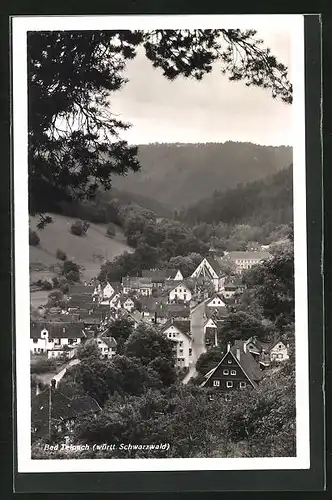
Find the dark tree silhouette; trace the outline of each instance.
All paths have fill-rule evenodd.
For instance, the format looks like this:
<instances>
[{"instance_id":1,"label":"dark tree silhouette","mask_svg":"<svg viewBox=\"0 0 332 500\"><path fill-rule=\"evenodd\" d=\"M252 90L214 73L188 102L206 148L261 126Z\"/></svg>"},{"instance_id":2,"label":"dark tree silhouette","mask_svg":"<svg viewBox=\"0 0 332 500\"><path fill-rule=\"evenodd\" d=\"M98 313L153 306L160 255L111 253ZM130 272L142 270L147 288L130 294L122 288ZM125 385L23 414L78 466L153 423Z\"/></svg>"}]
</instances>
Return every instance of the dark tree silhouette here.
<instances>
[{"instance_id":1,"label":"dark tree silhouette","mask_svg":"<svg viewBox=\"0 0 332 500\"><path fill-rule=\"evenodd\" d=\"M109 97L110 93L121 89L126 82L123 73L127 61L135 57L137 48L141 45L154 67L160 67L165 77L172 80L181 75L199 80L212 70L214 64L219 63L220 70L232 80L241 80L248 86L252 85L270 89L273 97L278 97L289 104L292 99L292 89L287 77L287 68L277 60L263 44L254 30L157 30L148 32L138 31L72 31L28 32L29 132L29 173L30 213L41 214L39 228L50 222L50 217L43 215L60 201L93 197L99 185L110 189L112 174L124 175L130 171L138 171L140 167L137 157L137 149L121 139L120 133L131 125L121 122L111 111Z\"/></svg>"}]
</instances>

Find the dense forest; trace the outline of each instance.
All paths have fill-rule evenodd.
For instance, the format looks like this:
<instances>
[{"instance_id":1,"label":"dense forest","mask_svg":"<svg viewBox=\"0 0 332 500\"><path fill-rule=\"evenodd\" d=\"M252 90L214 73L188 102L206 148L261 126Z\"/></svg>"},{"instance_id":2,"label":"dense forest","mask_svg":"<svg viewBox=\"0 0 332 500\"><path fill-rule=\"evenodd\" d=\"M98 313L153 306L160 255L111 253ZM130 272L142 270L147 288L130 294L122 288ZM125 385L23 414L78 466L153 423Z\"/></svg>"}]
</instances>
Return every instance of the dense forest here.
<instances>
[{"instance_id":1,"label":"dense forest","mask_svg":"<svg viewBox=\"0 0 332 500\"><path fill-rule=\"evenodd\" d=\"M171 208L179 208L187 206L211 195L215 189L224 190L234 188L239 184L254 181L275 173L284 168L292 162L292 148L283 146L276 147L229 141L224 143L174 144L156 144L140 145L138 149L138 156L141 167L140 172L130 173L125 177L115 176L112 182L113 186L122 190L150 197L154 197Z\"/></svg>"},{"instance_id":2,"label":"dense forest","mask_svg":"<svg viewBox=\"0 0 332 500\"><path fill-rule=\"evenodd\" d=\"M236 188L224 191L215 191L213 195L182 211L178 215L179 219L190 224L196 224L202 222L213 224L217 223L221 221L228 224L248 224L256 226L264 224L268 221L277 224L286 224L293 220L293 173L292 164L289 167L265 178L261 180L237 186Z\"/></svg>"}]
</instances>

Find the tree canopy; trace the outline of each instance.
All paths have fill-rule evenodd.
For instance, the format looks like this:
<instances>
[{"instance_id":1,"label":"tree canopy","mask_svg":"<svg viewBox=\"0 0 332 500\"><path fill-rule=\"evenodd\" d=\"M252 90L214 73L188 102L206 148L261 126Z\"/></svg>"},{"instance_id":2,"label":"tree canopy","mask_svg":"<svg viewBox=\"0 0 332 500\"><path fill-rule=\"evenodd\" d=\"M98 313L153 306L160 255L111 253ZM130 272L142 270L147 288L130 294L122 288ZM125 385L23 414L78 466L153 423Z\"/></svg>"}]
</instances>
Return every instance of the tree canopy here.
<instances>
[{"instance_id":1,"label":"tree canopy","mask_svg":"<svg viewBox=\"0 0 332 500\"><path fill-rule=\"evenodd\" d=\"M200 80L216 66L233 81L242 80L245 84L270 89L272 95L290 104L292 98L292 87L287 78L287 69L270 51L257 36L256 30L221 29L217 30L155 30L146 32L140 31L60 31L28 33L28 52L29 114L28 118L29 140L29 173L30 213L42 213L53 210L50 203L56 204L62 200L92 197L100 185L107 189L111 186L112 174L124 175L130 171L138 171L140 167L137 157L137 147L131 146L121 138L121 132L130 126L112 114L109 98L110 93L122 89L126 82L123 73L127 61L136 56L138 47L142 47L146 56L156 68L160 68L166 78L173 80L180 75ZM41 215L40 227L51 220Z\"/></svg>"}]
</instances>

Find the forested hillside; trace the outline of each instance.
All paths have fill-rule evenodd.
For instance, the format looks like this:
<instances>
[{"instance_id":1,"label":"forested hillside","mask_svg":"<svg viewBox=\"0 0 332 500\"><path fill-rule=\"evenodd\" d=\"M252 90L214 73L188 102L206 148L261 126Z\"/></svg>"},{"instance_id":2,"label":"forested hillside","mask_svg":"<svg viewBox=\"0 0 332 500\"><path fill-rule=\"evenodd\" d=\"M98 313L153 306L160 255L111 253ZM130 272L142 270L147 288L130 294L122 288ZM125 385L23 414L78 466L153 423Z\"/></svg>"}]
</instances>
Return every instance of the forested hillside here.
<instances>
[{"instance_id":1,"label":"forested hillside","mask_svg":"<svg viewBox=\"0 0 332 500\"><path fill-rule=\"evenodd\" d=\"M112 188L110 192L105 194L105 198L107 195L110 200L115 198L123 202L128 203L132 203L138 205L143 208L153 211L157 217L172 218L174 214L174 210L168 207L164 204L158 200L158 196L154 196L151 192L149 196L117 189L118 188Z\"/></svg>"},{"instance_id":2,"label":"forested hillside","mask_svg":"<svg viewBox=\"0 0 332 500\"><path fill-rule=\"evenodd\" d=\"M171 208L179 208L187 206L211 195L216 189L221 190L235 188L238 184L254 181L275 173L284 168L292 162L292 148L284 146L276 147L229 141L225 143L171 144L158 144L140 145L138 157L142 167L140 172L130 173L125 177L114 176L112 180L113 186L123 190L157 199Z\"/></svg>"},{"instance_id":3,"label":"forested hillside","mask_svg":"<svg viewBox=\"0 0 332 500\"><path fill-rule=\"evenodd\" d=\"M292 177L293 173L292 164L289 167L273 175L269 176L262 180L241 185L233 189L225 191L215 191L213 195L180 212L179 217L182 221L192 224L196 224L201 222L205 222L210 224L222 222L229 224L249 224L257 226L265 224L268 222L280 225L290 223L293 218L293 181Z\"/></svg>"}]
</instances>

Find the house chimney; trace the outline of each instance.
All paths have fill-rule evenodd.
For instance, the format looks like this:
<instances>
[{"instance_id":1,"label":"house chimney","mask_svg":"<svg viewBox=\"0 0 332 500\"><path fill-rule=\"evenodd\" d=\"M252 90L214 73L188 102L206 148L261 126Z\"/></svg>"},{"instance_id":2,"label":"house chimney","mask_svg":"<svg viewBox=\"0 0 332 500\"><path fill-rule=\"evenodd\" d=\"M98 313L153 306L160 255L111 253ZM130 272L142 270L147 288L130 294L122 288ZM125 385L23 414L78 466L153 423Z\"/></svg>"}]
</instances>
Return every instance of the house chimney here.
<instances>
[{"instance_id":1,"label":"house chimney","mask_svg":"<svg viewBox=\"0 0 332 500\"><path fill-rule=\"evenodd\" d=\"M240 360L240 348L236 348L236 356L238 360L239 362Z\"/></svg>"},{"instance_id":2,"label":"house chimney","mask_svg":"<svg viewBox=\"0 0 332 500\"><path fill-rule=\"evenodd\" d=\"M53 379L51 381L51 388L54 389L56 388L56 381L57 380Z\"/></svg>"},{"instance_id":3,"label":"house chimney","mask_svg":"<svg viewBox=\"0 0 332 500\"><path fill-rule=\"evenodd\" d=\"M231 347L231 345L229 341L227 344L227 352L229 352Z\"/></svg>"}]
</instances>

